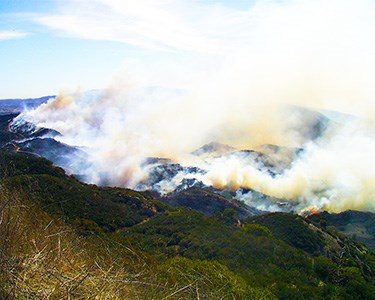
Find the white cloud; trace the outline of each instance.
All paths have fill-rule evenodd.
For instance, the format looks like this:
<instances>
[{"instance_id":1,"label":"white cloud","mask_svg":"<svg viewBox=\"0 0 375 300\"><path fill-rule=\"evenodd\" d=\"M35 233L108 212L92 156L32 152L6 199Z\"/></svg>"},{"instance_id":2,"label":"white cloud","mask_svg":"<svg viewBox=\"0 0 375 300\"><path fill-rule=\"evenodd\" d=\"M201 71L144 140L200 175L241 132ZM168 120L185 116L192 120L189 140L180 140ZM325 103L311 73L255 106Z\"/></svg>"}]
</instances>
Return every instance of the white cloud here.
<instances>
[{"instance_id":1,"label":"white cloud","mask_svg":"<svg viewBox=\"0 0 375 300\"><path fill-rule=\"evenodd\" d=\"M248 15L242 12L216 4L204 4L194 1L190 2L180 1L157 1L143 0L137 1L127 0L123 1L113 0L106 1L102 0L87 1L83 0L71 0L68 4L64 4L59 13L38 18L37 21L51 28L59 30L66 34L82 38L98 40L107 40L127 43L141 47L163 50L181 50L199 52L219 52L226 48L229 40L238 35L233 33L244 26L243 22L247 23Z\"/></svg>"},{"instance_id":2,"label":"white cloud","mask_svg":"<svg viewBox=\"0 0 375 300\"><path fill-rule=\"evenodd\" d=\"M67 0L57 13L36 18L38 22L51 28L58 30L67 35L88 39L122 42L145 48L174 51L180 50L207 53L227 53L239 48L248 50L291 51L305 50L306 44L312 49L322 50L326 46L338 52L344 47L361 47L365 50L375 40L369 36L375 36L373 23L374 17L374 3L368 0L339 0L315 1L301 0L279 1L259 0L246 10L240 10L220 4L201 1L161 0Z\"/></svg>"},{"instance_id":3,"label":"white cloud","mask_svg":"<svg viewBox=\"0 0 375 300\"><path fill-rule=\"evenodd\" d=\"M15 39L22 38L28 35L29 35L29 33L17 31L0 31L0 41L3 40Z\"/></svg>"},{"instance_id":4,"label":"white cloud","mask_svg":"<svg viewBox=\"0 0 375 300\"><path fill-rule=\"evenodd\" d=\"M67 0L53 15L43 15L37 21L66 35L87 39L114 41L152 50L173 51L178 54L187 53L186 59L177 60L170 54L163 57L157 51L153 61L144 57L141 51L133 64L127 56L125 70L138 73L140 78L149 78L150 85L169 85L180 80L183 86L197 78L218 78L223 89L228 85L228 95L250 95L255 99L278 98L277 102L286 102L368 116L374 122L375 109L373 97L375 90L372 82L375 75L375 2L370 0L283 0L259 0L246 10L239 10L209 1L153 0ZM208 93L217 87L213 85Z\"/></svg>"},{"instance_id":5,"label":"white cloud","mask_svg":"<svg viewBox=\"0 0 375 300\"><path fill-rule=\"evenodd\" d=\"M161 66L154 64L157 73L154 80L163 77L162 73L171 65L175 67L166 82L177 81L177 77L186 76L191 65L196 64L204 71L213 70L211 77L222 75L224 82L236 78L237 87L232 93L252 86L252 96L261 86L272 86L272 89L266 89L270 98L283 97L280 101L328 109L374 117L373 95L374 87L372 80L375 68L375 2L368 0L353 1L349 0L291 0L287 1L267 0L259 0L246 10L240 10L220 4L205 1L159 0L66 0L56 14L39 17L37 21L66 35L87 39L113 41L125 43L152 50L172 51L178 54L182 53L197 54L182 66L180 61L163 61ZM148 77L153 67L139 55L141 61L137 71L144 69L140 77ZM361 100L362 105L355 105Z\"/></svg>"}]
</instances>

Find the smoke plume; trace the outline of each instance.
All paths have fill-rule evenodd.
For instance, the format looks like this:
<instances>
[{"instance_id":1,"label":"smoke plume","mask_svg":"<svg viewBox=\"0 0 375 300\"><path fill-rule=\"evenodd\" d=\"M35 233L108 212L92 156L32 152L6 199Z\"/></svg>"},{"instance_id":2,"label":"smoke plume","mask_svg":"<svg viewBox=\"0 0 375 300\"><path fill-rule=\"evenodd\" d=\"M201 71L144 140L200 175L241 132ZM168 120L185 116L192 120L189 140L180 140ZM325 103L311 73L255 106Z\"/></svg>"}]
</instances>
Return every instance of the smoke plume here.
<instances>
[{"instance_id":1,"label":"smoke plume","mask_svg":"<svg viewBox=\"0 0 375 300\"><path fill-rule=\"evenodd\" d=\"M166 157L185 166L194 166L206 171L193 176L205 184L230 189L246 188L280 199L285 199L301 210L311 207L336 211L355 209L375 211L375 163L374 104L375 86L372 81L375 76L375 19L371 14L374 4L370 1L259 1L246 11L236 11L219 7L202 22L206 27L199 40L203 47L187 47L181 59L161 57L161 62L134 62L127 64L125 80L121 72L107 90L87 93L62 93L54 100L34 110L25 112L23 117L37 125L54 129L62 133L59 141L83 148L89 155L89 167L83 170L74 170L89 182L134 187L148 179L150 167L143 163L146 157ZM266 144L278 145L290 149L303 149L291 159L290 152L278 153L283 170L271 175L264 163L238 154L202 157L190 153L211 141L227 144L241 150L255 150ZM314 122L320 118L330 120L325 131L315 137L311 133ZM173 190L181 179L193 177L184 171L173 182L163 183L164 191ZM310 113L302 112L298 107L310 108ZM184 24L194 28L195 22ZM246 200L251 204L251 197Z\"/></svg>"}]
</instances>

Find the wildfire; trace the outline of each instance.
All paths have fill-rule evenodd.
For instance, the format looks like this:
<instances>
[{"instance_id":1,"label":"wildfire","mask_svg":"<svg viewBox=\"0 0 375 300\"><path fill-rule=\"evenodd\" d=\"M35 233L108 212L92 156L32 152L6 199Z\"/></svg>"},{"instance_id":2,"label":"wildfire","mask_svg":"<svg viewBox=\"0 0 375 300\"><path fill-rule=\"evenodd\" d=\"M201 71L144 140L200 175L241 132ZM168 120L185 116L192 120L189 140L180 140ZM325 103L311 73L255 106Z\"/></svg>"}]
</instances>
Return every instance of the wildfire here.
<instances>
[{"instance_id":1,"label":"wildfire","mask_svg":"<svg viewBox=\"0 0 375 300\"><path fill-rule=\"evenodd\" d=\"M302 211L302 217L303 215L305 219L307 219L312 216L319 214L319 211L314 207L310 207Z\"/></svg>"}]
</instances>

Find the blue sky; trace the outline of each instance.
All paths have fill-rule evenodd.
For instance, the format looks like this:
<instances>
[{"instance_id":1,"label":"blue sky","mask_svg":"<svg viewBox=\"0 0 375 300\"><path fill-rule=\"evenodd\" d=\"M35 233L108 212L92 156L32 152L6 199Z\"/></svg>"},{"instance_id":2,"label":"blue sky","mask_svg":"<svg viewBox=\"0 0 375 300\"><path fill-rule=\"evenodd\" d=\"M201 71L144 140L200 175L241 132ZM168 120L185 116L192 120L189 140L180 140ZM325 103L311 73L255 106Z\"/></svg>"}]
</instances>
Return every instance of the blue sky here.
<instances>
[{"instance_id":1,"label":"blue sky","mask_svg":"<svg viewBox=\"0 0 375 300\"><path fill-rule=\"evenodd\" d=\"M124 43L108 41L98 41L76 37L65 36L46 26L37 22L36 18L42 15L47 15L55 10L57 5L55 1L38 1L0 0L0 32L10 31L9 37L0 38L0 64L2 71L0 75L1 88L0 93L0 98L25 97L35 97L58 93L61 89L78 88L88 89L104 87L121 62L126 56L135 54L133 49ZM20 33L19 37L15 33Z\"/></svg>"},{"instance_id":2,"label":"blue sky","mask_svg":"<svg viewBox=\"0 0 375 300\"><path fill-rule=\"evenodd\" d=\"M103 88L110 84L113 77L124 69L124 65L135 60L140 60L145 63L168 57L189 55L185 53L206 51L195 46L200 43L199 38L194 37L194 31L185 24L195 18L200 18L198 10L208 10L223 10L218 14L249 9L254 1L243 0L229 1L139 1L139 5L134 5L134 1L95 1L69 0L65 1L53 0L0 0L0 65L1 69L0 76L1 87L0 98L27 97L35 97L51 94L55 94L64 89L85 89ZM163 22L163 16L172 18L177 15L176 20L162 24L163 28L159 31L153 29ZM180 33L188 35L190 40L186 43L178 37ZM175 23L178 27L175 31L167 32ZM130 32L138 27L142 28L138 34ZM185 20L178 19L185 14ZM154 33L159 37L151 38Z\"/></svg>"},{"instance_id":3,"label":"blue sky","mask_svg":"<svg viewBox=\"0 0 375 300\"><path fill-rule=\"evenodd\" d=\"M141 80L147 84L182 88L198 74L208 70L213 74L226 74L243 72L246 66L246 76L257 78L268 75L277 86L279 78L302 90L313 90L326 91L328 83L334 89L348 89L348 81L353 88L348 95L360 94L363 85L368 91L373 85L372 81L375 64L375 1L368 0L161 0L0 0L0 98L36 97L58 93L65 90L84 90L105 88L112 85L120 79ZM304 87L305 82L313 82L320 79L318 88Z\"/></svg>"}]
</instances>

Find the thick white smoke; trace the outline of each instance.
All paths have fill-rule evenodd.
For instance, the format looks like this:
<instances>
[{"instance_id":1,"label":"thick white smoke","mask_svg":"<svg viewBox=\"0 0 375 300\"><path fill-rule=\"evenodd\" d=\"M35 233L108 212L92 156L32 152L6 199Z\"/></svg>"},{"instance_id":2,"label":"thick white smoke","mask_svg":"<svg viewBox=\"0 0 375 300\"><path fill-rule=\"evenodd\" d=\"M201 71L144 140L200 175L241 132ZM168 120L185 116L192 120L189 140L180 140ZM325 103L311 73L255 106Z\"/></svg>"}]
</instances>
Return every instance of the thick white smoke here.
<instances>
[{"instance_id":1,"label":"thick white smoke","mask_svg":"<svg viewBox=\"0 0 375 300\"><path fill-rule=\"evenodd\" d=\"M317 209L325 208L334 211L342 211L348 209L368 210L375 211L375 185L375 162L374 158L375 144L375 137L373 128L368 128L359 120L351 120L342 127L336 128L317 141L307 143L302 153L285 172L274 177L255 168L251 165L244 165L239 159L227 160L218 157L213 164L207 176L214 185L224 187L229 186L250 188L267 195L281 199L286 199L297 205L300 210L310 207Z\"/></svg>"},{"instance_id":2,"label":"thick white smoke","mask_svg":"<svg viewBox=\"0 0 375 300\"><path fill-rule=\"evenodd\" d=\"M183 59L163 58L161 63L134 63L128 67L127 73L135 73L133 79L119 80L106 91L78 94L66 93L33 111L26 112L24 117L38 125L56 129L62 133L61 141L71 145L84 147L89 154L91 168L79 171L91 182L134 187L148 177L148 171L141 165L145 157L167 157L186 165L196 166L208 171L198 178L206 184L231 188L246 187L273 197L282 198L297 204L301 210L312 206L339 211L350 208L375 211L374 173L375 169L374 107L375 86L372 81L375 76L375 32L374 4L370 1L297 1L259 1L247 11L238 11L217 7L214 12L198 23L204 27L196 45L193 38L188 40ZM272 176L254 161L245 160L235 155L201 160L190 152L211 141L218 141L240 149L254 149L265 143L291 147L303 147L305 151L281 174ZM356 116L340 120L336 116L324 136L314 141L305 138L311 124L309 115L286 109L286 105L292 105L343 112ZM184 23L184 28L190 27L197 33L196 22ZM169 82L169 89L146 87L151 85L168 86ZM149 70L159 66L158 72Z\"/></svg>"}]
</instances>

